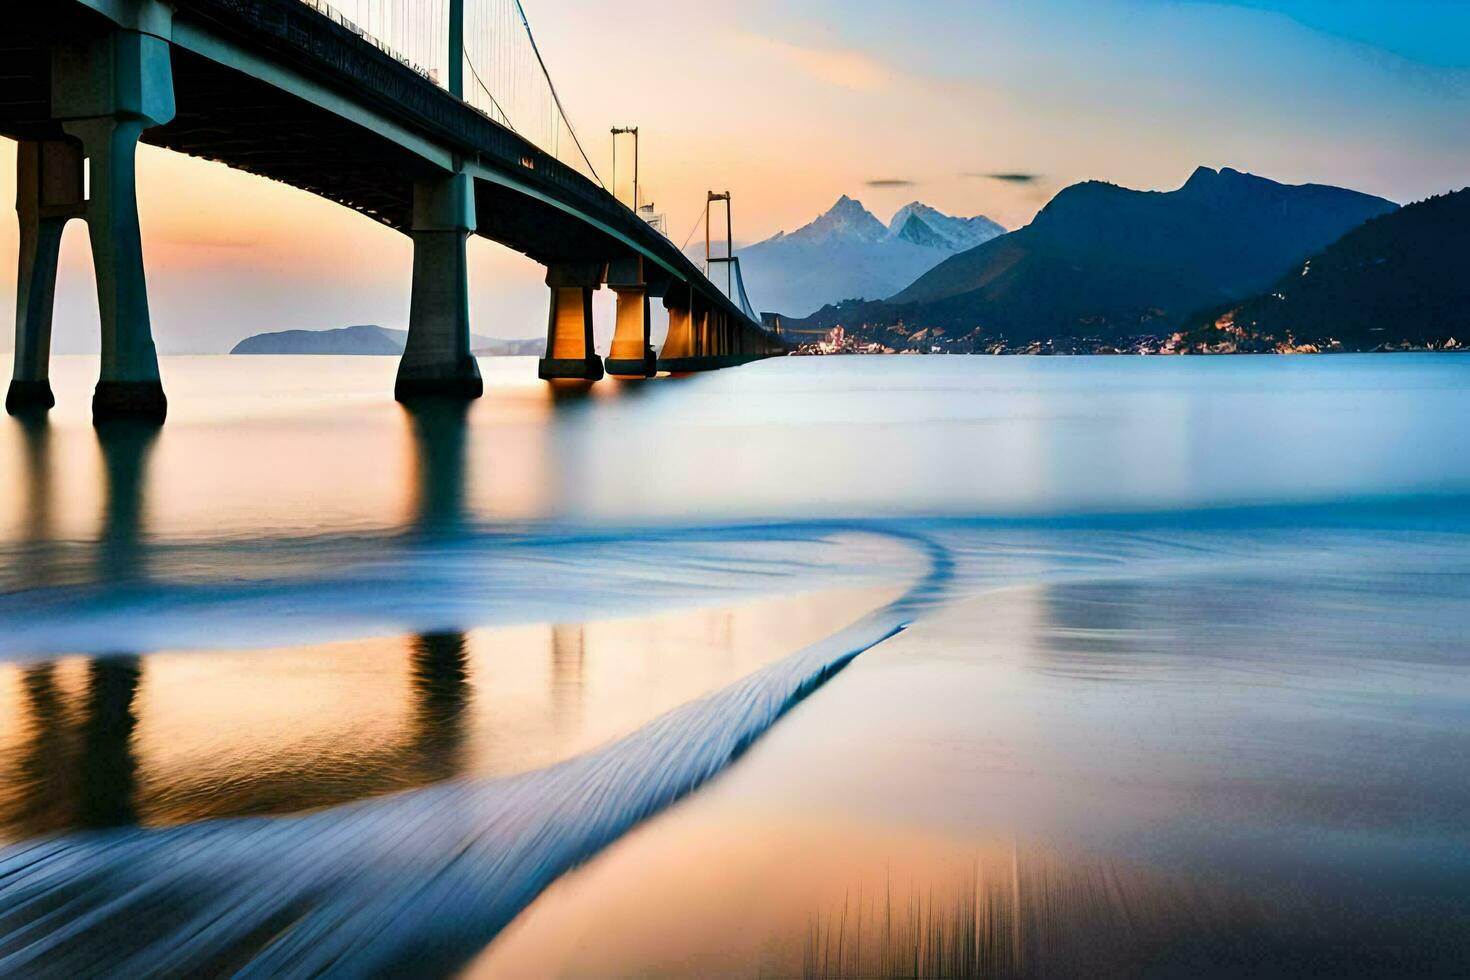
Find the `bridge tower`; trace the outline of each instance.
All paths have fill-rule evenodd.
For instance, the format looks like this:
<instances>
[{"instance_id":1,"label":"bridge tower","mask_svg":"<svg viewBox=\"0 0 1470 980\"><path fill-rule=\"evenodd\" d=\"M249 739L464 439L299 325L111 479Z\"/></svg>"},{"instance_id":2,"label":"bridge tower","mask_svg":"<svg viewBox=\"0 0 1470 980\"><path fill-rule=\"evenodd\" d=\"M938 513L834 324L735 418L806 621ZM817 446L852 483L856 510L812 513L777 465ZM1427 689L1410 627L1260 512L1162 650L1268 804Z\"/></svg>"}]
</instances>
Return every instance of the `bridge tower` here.
<instances>
[{"instance_id":1,"label":"bridge tower","mask_svg":"<svg viewBox=\"0 0 1470 980\"><path fill-rule=\"evenodd\" d=\"M449 0L447 37L448 41L448 91L457 98L463 99L464 95L463 79L465 56L464 34L465 0Z\"/></svg>"},{"instance_id":2,"label":"bridge tower","mask_svg":"<svg viewBox=\"0 0 1470 980\"><path fill-rule=\"evenodd\" d=\"M690 288L668 292L664 300L669 313L669 331L657 362L658 370L679 373L707 370L739 362L736 339L741 330L725 311ZM706 234L706 268L713 284L733 299L735 284L732 221L730 215L730 193L709 191L707 195L705 218ZM709 228L712 206L722 201L726 209L726 235L724 255L716 255L714 237ZM721 265L724 271L716 273L716 267Z\"/></svg>"},{"instance_id":3,"label":"bridge tower","mask_svg":"<svg viewBox=\"0 0 1470 980\"><path fill-rule=\"evenodd\" d=\"M23 141L18 150L17 208L21 237L14 372L5 405L11 413L54 405L49 379L49 355L57 264L62 228L73 217L87 222L95 269L101 332L101 372L92 403L94 421L127 416L161 422L167 411L151 329L136 193L136 149L143 130L169 122L175 113L170 47L172 9L154 0L120 0L111 7L115 28L104 35L60 42L51 52L51 117L64 135L60 140Z\"/></svg>"},{"instance_id":4,"label":"bridge tower","mask_svg":"<svg viewBox=\"0 0 1470 980\"><path fill-rule=\"evenodd\" d=\"M717 287L721 285L718 275L724 278L724 291L726 296L734 300L734 269L732 199L732 194L728 191L720 192L708 191L705 214L706 246L706 273ZM713 237L710 219L712 205L723 201L726 213L726 234L724 255L720 256L713 254ZM722 266L722 272L716 273L716 265Z\"/></svg>"}]
</instances>

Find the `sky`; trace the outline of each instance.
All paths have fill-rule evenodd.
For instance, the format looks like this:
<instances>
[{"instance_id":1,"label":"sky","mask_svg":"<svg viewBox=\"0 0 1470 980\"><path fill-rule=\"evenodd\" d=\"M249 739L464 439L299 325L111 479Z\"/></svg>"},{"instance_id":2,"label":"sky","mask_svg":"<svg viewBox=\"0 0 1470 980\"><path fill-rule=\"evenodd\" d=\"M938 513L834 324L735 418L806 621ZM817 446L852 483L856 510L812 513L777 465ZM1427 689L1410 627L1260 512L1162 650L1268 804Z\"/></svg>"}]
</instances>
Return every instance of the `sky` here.
<instances>
[{"instance_id":1,"label":"sky","mask_svg":"<svg viewBox=\"0 0 1470 980\"><path fill-rule=\"evenodd\" d=\"M1405 202L1470 185L1470 3L1459 0L915 0L746 0L720 4L671 0L600 0L522 0L551 73L595 165L607 176L612 125L639 125L644 192L667 214L672 237L681 242L700 216L706 189L732 191L737 244L793 230L848 193L884 219L913 199L962 215L985 214L1011 228L1025 224L1060 187L1099 178L1142 189L1173 189L1199 165L1229 166L1288 182L1335 183ZM140 156L140 192L155 334L161 352L216 352L257 331L373 323L402 328L407 320L411 254L408 239L342 207L249 175L144 146ZM547 299L539 266L478 238L471 245L473 331L484 336L521 337L544 334ZM84 225L73 223L65 239L55 335L57 351L95 350L96 311ZM0 220L0 304L14 308L14 220ZM14 199L14 146L0 139L0 198ZM372 14L353 7L386 0L338 0L356 20Z\"/></svg>"}]
</instances>

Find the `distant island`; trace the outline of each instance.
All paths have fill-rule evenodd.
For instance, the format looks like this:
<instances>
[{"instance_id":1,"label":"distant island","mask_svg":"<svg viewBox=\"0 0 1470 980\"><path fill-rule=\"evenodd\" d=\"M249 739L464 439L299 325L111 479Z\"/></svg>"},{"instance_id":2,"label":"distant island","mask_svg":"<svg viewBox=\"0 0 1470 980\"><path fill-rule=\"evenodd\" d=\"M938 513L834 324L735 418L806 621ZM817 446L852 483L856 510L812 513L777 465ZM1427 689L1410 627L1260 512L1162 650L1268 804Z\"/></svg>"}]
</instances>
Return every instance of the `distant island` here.
<instances>
[{"instance_id":1,"label":"distant island","mask_svg":"<svg viewBox=\"0 0 1470 980\"><path fill-rule=\"evenodd\" d=\"M320 330L291 330L258 334L240 341L229 353L244 355L336 355L399 356L404 352L408 331L390 329L375 325L357 325L343 328ZM546 343L540 338L510 340L471 335L472 351L479 356L520 356L541 354Z\"/></svg>"}]
</instances>

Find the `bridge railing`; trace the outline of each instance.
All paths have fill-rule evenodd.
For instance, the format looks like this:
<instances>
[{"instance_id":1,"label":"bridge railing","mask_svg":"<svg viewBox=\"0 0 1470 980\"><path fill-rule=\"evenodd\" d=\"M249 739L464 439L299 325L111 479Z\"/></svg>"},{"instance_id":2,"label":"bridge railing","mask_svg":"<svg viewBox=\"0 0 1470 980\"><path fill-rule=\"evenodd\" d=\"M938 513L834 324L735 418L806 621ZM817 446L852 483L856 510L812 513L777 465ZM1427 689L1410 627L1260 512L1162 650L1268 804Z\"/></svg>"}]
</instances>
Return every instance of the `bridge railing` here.
<instances>
[{"instance_id":1,"label":"bridge railing","mask_svg":"<svg viewBox=\"0 0 1470 980\"><path fill-rule=\"evenodd\" d=\"M434 83L439 84L438 73L435 69L427 68L397 50L384 40L375 36L326 0L298 0L303 4L328 17L341 26L351 31L407 67Z\"/></svg>"},{"instance_id":2,"label":"bridge railing","mask_svg":"<svg viewBox=\"0 0 1470 980\"><path fill-rule=\"evenodd\" d=\"M597 183L601 182L568 118L519 0L464 0L462 99L497 123L522 136L538 148ZM448 4L443 0L299 0L358 35L441 88L448 85L450 70Z\"/></svg>"}]
</instances>

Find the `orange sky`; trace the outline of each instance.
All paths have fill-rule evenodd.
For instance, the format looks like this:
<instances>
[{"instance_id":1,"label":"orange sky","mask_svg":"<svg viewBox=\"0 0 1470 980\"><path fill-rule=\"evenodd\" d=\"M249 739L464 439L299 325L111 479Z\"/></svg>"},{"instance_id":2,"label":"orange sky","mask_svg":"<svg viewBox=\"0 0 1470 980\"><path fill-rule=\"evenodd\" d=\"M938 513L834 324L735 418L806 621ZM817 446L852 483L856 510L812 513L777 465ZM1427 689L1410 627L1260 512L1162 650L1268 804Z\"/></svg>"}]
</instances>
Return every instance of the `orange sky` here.
<instances>
[{"instance_id":1,"label":"orange sky","mask_svg":"<svg viewBox=\"0 0 1470 980\"><path fill-rule=\"evenodd\" d=\"M613 125L640 125L645 192L668 214L670 233L681 242L694 223L708 188L733 191L737 240L752 241L806 222L847 192L883 218L915 198L955 214L988 214L1011 228L1024 223L1062 185L1094 176L1141 188L1176 188L1197 165L1231 166L1287 181L1328 181L1405 201L1470 183L1470 77L1465 64L1347 27L1244 3L1048 0L1025 4L947 0L905 6L866 0L750 0L730 6L667 0L626 0L612 17L601 0L524 0L548 63L595 164L606 173ZM222 350L250 332L371 322L401 328L407 317L410 251L407 239L353 213L293 189L145 147L140 158L141 201L157 339L164 352ZM545 296L538 267L498 246L478 241L472 250L473 329L484 336L532 336L544 331ZM94 349L96 329L84 228L68 229L58 303L56 350ZM16 230L13 221L0 221L0 305L13 305ZM0 140L0 199L13 197L13 145ZM1029 184L986 179L992 173L1036 174ZM339 0L345 8L382 0ZM1439 28L1426 13L1423 32Z\"/></svg>"}]
</instances>

